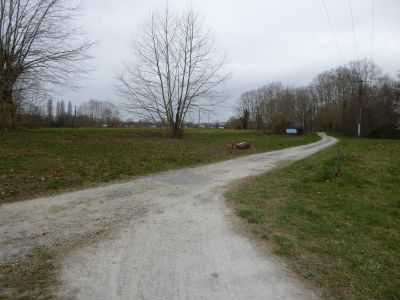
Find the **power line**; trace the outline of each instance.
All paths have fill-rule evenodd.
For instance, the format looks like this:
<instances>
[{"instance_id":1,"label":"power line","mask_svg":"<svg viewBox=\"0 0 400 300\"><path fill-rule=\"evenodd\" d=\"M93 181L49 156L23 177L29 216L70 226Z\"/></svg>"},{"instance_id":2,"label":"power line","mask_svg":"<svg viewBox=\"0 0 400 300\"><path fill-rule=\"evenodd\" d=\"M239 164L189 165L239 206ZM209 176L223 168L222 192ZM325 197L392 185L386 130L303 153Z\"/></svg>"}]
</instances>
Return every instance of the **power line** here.
<instances>
[{"instance_id":1,"label":"power line","mask_svg":"<svg viewBox=\"0 0 400 300\"><path fill-rule=\"evenodd\" d=\"M325 0L321 0L327 17L331 32L335 41L337 48L338 51L343 64L345 61L342 52L340 48L336 34L334 30L328 10L326 5Z\"/></svg>"},{"instance_id":2,"label":"power line","mask_svg":"<svg viewBox=\"0 0 400 300\"><path fill-rule=\"evenodd\" d=\"M356 58L358 61L358 49L356 39L356 34L354 20L352 7L351 0L348 0L350 10L350 14L351 18L353 32L353 36L355 51Z\"/></svg>"},{"instance_id":3,"label":"power line","mask_svg":"<svg viewBox=\"0 0 400 300\"><path fill-rule=\"evenodd\" d=\"M371 44L371 61L373 60L374 56L374 46L375 40L374 42L375 36L375 0L372 0L372 30L371 35L372 33Z\"/></svg>"}]
</instances>

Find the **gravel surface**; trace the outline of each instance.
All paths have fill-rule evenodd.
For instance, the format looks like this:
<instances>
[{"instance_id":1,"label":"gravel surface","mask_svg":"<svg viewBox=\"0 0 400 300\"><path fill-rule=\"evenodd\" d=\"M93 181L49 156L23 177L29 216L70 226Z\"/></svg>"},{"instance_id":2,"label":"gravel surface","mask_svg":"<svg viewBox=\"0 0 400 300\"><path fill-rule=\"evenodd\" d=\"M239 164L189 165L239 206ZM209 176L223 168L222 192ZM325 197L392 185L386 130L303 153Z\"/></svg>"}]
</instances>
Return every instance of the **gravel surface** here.
<instances>
[{"instance_id":1,"label":"gravel surface","mask_svg":"<svg viewBox=\"0 0 400 300\"><path fill-rule=\"evenodd\" d=\"M313 299L317 296L306 287L274 257L263 252L248 238L235 229L232 211L226 206L223 195L227 188L239 180L273 169L283 163L299 160L336 143L335 139L322 134L322 139L317 143L266 153L248 156L205 166L161 173L127 182L50 197L4 205L0 206L0 263L9 261L13 256L25 254L38 246L63 248L65 253L61 263L59 297L66 299Z\"/></svg>"}]
</instances>

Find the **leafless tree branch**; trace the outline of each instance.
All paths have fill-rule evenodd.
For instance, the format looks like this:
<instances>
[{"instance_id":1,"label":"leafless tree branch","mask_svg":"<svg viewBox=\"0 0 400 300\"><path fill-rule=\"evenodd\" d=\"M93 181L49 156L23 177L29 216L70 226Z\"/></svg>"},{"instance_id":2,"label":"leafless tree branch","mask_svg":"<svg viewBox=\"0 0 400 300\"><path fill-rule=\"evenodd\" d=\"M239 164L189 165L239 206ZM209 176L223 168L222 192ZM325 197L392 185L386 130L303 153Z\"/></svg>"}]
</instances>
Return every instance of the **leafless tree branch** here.
<instances>
[{"instance_id":1,"label":"leafless tree branch","mask_svg":"<svg viewBox=\"0 0 400 300\"><path fill-rule=\"evenodd\" d=\"M192 108L204 105L219 104L218 94L215 89L230 77L225 71L226 57L219 57L215 52L215 43L209 31L205 31L198 15L190 9L177 13L172 13L167 6L164 10L154 10L141 27L141 37L135 42L133 47L136 57L135 63L125 65L123 72L116 76L120 93L128 100L124 107L126 111L150 118L157 122L161 121L168 129L172 137L178 138L182 136L186 116Z\"/></svg>"},{"instance_id":2,"label":"leafless tree branch","mask_svg":"<svg viewBox=\"0 0 400 300\"><path fill-rule=\"evenodd\" d=\"M3 119L2 126L6 129L13 128L15 124L15 112L18 107L14 96L20 89L29 89L29 79L34 77L36 83L44 85L54 84L59 85L71 84L78 74L84 73L86 69L84 62L89 58L88 51L92 44L81 40L80 29L73 25L78 14L79 6L73 4L74 1L60 0L0 0L0 101L3 107Z\"/></svg>"}]
</instances>

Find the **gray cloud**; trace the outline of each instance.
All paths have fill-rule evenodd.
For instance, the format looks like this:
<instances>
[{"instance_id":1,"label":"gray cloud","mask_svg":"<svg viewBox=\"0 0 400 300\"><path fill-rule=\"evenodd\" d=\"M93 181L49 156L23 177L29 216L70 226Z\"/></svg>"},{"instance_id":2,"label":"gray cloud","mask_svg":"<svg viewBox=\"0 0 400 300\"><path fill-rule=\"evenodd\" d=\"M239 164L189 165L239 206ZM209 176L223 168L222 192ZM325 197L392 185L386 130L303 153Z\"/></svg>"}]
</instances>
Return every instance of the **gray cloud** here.
<instances>
[{"instance_id":1,"label":"gray cloud","mask_svg":"<svg viewBox=\"0 0 400 300\"><path fill-rule=\"evenodd\" d=\"M229 68L232 73L232 79L224 86L229 96L227 106L233 107L235 100L246 90L256 88L270 81L281 81L286 84L295 85L307 84L317 73L357 58L355 50L348 0L325 0L343 57L342 60L334 40L321 0L294 1L290 0L168 0L171 7L185 7L189 5L198 10L204 20L204 24L214 33L220 50L227 53L230 58ZM81 87L74 91L64 92L60 97L78 104L91 98L120 102L122 101L114 87L115 82L114 77L115 72L124 62L132 58L130 53L129 44L138 32L138 25L154 7L165 5L165 1L149 0L84 0L82 16L82 26L90 40L99 41L92 51L94 58L91 64L94 70L88 78L79 83ZM384 73L394 76L400 67L399 51L400 47L400 19L398 15L400 11L400 0L375 0L375 12L374 59ZM358 58L372 57L372 0L352 0L358 54ZM228 108L213 115L212 119L224 120L232 114Z\"/></svg>"}]
</instances>

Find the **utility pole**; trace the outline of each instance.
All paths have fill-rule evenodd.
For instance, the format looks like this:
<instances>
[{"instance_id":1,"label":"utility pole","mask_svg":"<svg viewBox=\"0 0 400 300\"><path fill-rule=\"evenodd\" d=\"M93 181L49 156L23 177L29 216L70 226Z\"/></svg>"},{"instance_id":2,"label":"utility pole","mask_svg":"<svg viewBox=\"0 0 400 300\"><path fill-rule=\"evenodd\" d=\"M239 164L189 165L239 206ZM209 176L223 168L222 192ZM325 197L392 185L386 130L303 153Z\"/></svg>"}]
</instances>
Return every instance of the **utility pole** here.
<instances>
[{"instance_id":1,"label":"utility pole","mask_svg":"<svg viewBox=\"0 0 400 300\"><path fill-rule=\"evenodd\" d=\"M362 109L361 101L362 97L362 93L363 81L359 81L359 110L358 121L357 136L360 137L361 135L361 127Z\"/></svg>"},{"instance_id":2,"label":"utility pole","mask_svg":"<svg viewBox=\"0 0 400 300\"><path fill-rule=\"evenodd\" d=\"M371 81L361 80L360 80L358 81L359 85L359 96L358 94L359 100L359 109L358 118L357 135L359 137L361 137L361 131L362 113L362 105L363 101L362 100L362 96L363 84Z\"/></svg>"},{"instance_id":3,"label":"utility pole","mask_svg":"<svg viewBox=\"0 0 400 300\"><path fill-rule=\"evenodd\" d=\"M74 127L76 127L78 122L77 121L77 108L75 104L74 107Z\"/></svg>"},{"instance_id":4,"label":"utility pole","mask_svg":"<svg viewBox=\"0 0 400 300\"><path fill-rule=\"evenodd\" d=\"M201 110L199 107L199 112L198 121L198 125L200 129L201 114Z\"/></svg>"}]
</instances>

